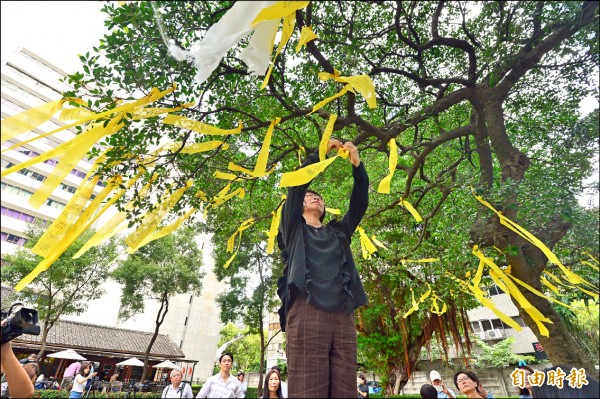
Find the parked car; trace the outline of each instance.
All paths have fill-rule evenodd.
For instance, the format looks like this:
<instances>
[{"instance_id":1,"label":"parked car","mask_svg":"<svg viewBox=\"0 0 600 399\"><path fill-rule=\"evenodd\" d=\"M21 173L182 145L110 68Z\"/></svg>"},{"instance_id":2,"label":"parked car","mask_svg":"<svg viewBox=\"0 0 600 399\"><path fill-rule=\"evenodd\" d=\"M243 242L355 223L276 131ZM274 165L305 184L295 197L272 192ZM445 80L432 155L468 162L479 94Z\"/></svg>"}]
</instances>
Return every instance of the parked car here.
<instances>
[{"instance_id":1,"label":"parked car","mask_svg":"<svg viewBox=\"0 0 600 399\"><path fill-rule=\"evenodd\" d=\"M378 394L380 393L382 389L380 386L378 381L369 381L367 382L368 390L369 394Z\"/></svg>"}]
</instances>

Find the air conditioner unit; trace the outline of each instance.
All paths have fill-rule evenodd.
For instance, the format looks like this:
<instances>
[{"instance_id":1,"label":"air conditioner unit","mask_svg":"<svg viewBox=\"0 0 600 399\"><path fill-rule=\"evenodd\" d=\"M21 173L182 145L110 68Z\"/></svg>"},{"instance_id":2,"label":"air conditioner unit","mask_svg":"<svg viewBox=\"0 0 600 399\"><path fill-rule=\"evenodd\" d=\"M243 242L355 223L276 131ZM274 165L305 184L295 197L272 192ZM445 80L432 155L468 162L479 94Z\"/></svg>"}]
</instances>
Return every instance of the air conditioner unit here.
<instances>
[{"instance_id":1,"label":"air conditioner unit","mask_svg":"<svg viewBox=\"0 0 600 399\"><path fill-rule=\"evenodd\" d=\"M487 339L486 338L485 332L474 332L474 334L478 337L483 340L483 339Z\"/></svg>"},{"instance_id":2,"label":"air conditioner unit","mask_svg":"<svg viewBox=\"0 0 600 399\"><path fill-rule=\"evenodd\" d=\"M504 336L505 335L503 330L498 329L494 329L492 330L486 331L487 338L492 339L503 338Z\"/></svg>"}]
</instances>

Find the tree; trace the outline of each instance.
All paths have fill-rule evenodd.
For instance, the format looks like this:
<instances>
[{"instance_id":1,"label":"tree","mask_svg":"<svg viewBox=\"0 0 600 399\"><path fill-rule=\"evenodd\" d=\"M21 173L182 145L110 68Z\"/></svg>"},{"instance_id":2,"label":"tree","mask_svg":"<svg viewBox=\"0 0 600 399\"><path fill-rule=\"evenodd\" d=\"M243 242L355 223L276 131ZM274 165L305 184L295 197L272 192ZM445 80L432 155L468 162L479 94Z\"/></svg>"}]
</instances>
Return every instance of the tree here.
<instances>
[{"instance_id":1,"label":"tree","mask_svg":"<svg viewBox=\"0 0 600 399\"><path fill-rule=\"evenodd\" d=\"M188 48L226 13L233 2L185 2L108 4L103 8L111 31L91 53L82 55L83 72L70 76L76 90L68 95L90 95L90 108L96 111L116 107L115 97L178 83L176 92L160 100L160 106L176 106L196 99L199 105L180 111L181 115L226 129L245 123L241 133L225 137L228 147L201 154L165 153L153 164L143 164L146 172L139 185L157 176L152 188L160 193L170 186L181 187L192 177L196 184L173 209L180 213L187 205L208 208L205 229L212 232L220 262L227 240L246 219L253 217L256 223L243 234L244 249L258 245L283 192L275 188L282 173L297 168L299 152L316 149L330 115L337 114L333 134L358 146L372 181L371 203L363 227L370 234L379 236L390 249L359 265L372 299L370 323L400 323L411 304L411 291L418 298L431 286L446 303L455 302L457 310L474 304L460 294L462 286L445 273L461 278L477 269L477 260L469 254L474 244L503 268L511 267L511 275L539 290L550 293L540 282L543 272L552 268L545 253L502 224L498 217L472 199L471 186L505 216L534 234L576 272L581 270L582 250L598 255L598 236L577 246L567 244L585 216L576 202L584 178L592 173L588 156L598 153L597 135L589 124L579 123L578 103L591 92L597 96L598 40L598 2L353 2L313 2L296 13L295 35L309 25L318 36L297 56L289 44L275 61L275 68L265 91L258 89L263 78L250 77L239 55L247 40L231 48L209 79L197 86L193 65L173 61L162 38L173 38L179 47ZM146 154L162 140L168 139L185 144L206 141L205 136L162 123L162 118L149 118L139 123L124 121L125 127L102 143L113 147L101 172L107 176L123 174L125 180L138 172L139 159L130 154ZM550 320L548 337L538 337L553 363L568 363L580 367L589 364L550 302L519 286L521 294ZM335 73L337 69L342 76L368 75L374 83L378 107L371 110L362 96L350 91L312 114L313 105L341 90L343 84L319 81L318 72ZM271 143L267 169L276 167L274 174L256 180L240 172L235 182L214 178L215 171L227 171L230 162L252 170L269 124L281 116ZM332 165L314 184L334 208L346 206L348 168ZM424 327L432 322L422 306L406 327L415 346L403 347L389 363L389 371L428 340ZM377 184L387 173L390 140L397 144L398 159L390 195L376 193ZM247 196L218 205L215 199L224 187L244 188ZM416 224L405 208L397 206L400 197L412 203L424 219ZM148 197L139 199L129 221L136 224L142 209L154 208ZM437 264L413 265L403 260L439 257ZM410 358L406 367L392 371L404 381L411 369ZM527 312L520 308L522 318L535 332L539 329ZM242 269L246 264L236 261L229 267Z\"/></svg>"},{"instance_id":2,"label":"tree","mask_svg":"<svg viewBox=\"0 0 600 399\"><path fill-rule=\"evenodd\" d=\"M251 372L255 372L259 371L261 355L260 337L256 334L251 334L247 328L243 330L228 322L220 332L219 347L229 341L242 335L242 338L230 344L224 351L234 354L236 368L238 371Z\"/></svg>"},{"instance_id":3,"label":"tree","mask_svg":"<svg viewBox=\"0 0 600 399\"><path fill-rule=\"evenodd\" d=\"M57 260L52 267L38 276L33 283L25 287L20 293L20 299L27 303L36 304L39 320L43 322L40 340L41 346L38 355L42 359L46 350L46 341L49 332L60 318L67 315L78 315L86 309L88 302L101 297L105 293L101 286L108 277L111 263L117 257L118 247L114 240L89 250L76 260L71 259L95 232L89 231L78 238ZM43 258L33 254L30 250L46 230L43 226L30 225L26 232L27 241L24 248L19 248L13 255L6 255L1 270L2 281L8 284L15 285L33 270Z\"/></svg>"},{"instance_id":4,"label":"tree","mask_svg":"<svg viewBox=\"0 0 600 399\"><path fill-rule=\"evenodd\" d=\"M482 351L480 354L476 355L474 364L478 367L492 366L493 367L502 367L506 365L517 364L521 361L531 362L535 361L535 356L528 356L518 355L513 353L511 347L515 337L509 337L493 345L489 345L479 339L476 339L477 344L481 347Z\"/></svg>"},{"instance_id":5,"label":"tree","mask_svg":"<svg viewBox=\"0 0 600 399\"><path fill-rule=\"evenodd\" d=\"M131 255L114 269L111 275L115 280L123 285L119 317L127 319L137 313L144 311L146 299L156 300L161 304L156 316L154 333L149 343L144 356L144 368L140 379L145 381L148 370L148 358L153 345L159 333L160 328L169 309L169 301L174 295L188 293L199 295L204 274L200 271L202 264L201 252L196 241L196 230L190 227L179 230L175 233L151 242Z\"/></svg>"}]
</instances>

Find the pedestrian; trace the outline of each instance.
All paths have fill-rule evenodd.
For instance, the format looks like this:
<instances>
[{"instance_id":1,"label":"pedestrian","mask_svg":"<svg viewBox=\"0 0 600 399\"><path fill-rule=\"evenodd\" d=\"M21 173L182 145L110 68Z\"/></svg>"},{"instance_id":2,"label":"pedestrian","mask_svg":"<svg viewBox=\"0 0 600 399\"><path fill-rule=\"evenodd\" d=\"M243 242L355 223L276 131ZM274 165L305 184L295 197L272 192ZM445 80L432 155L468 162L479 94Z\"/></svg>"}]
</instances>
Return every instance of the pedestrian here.
<instances>
[{"instance_id":1,"label":"pedestrian","mask_svg":"<svg viewBox=\"0 0 600 399\"><path fill-rule=\"evenodd\" d=\"M420 394L421 398L426 399L434 399L438 398L438 392L436 388L433 385L429 384L423 384L420 390Z\"/></svg>"},{"instance_id":2,"label":"pedestrian","mask_svg":"<svg viewBox=\"0 0 600 399\"><path fill-rule=\"evenodd\" d=\"M26 358L20 360L19 362L24 365L24 364L33 363L37 362L37 356L35 353L31 353L33 354L29 354Z\"/></svg>"},{"instance_id":3,"label":"pedestrian","mask_svg":"<svg viewBox=\"0 0 600 399\"><path fill-rule=\"evenodd\" d=\"M265 378L263 389L262 399L275 399L284 398L281 387L281 378L279 373L276 369L271 369L267 374Z\"/></svg>"},{"instance_id":4,"label":"pedestrian","mask_svg":"<svg viewBox=\"0 0 600 399\"><path fill-rule=\"evenodd\" d=\"M73 386L70 392L69 398L77 399L82 397L87 381L95 376L98 372L90 372L92 368L90 362L85 362L81 364L80 370L74 378L73 381Z\"/></svg>"},{"instance_id":5,"label":"pedestrian","mask_svg":"<svg viewBox=\"0 0 600 399\"><path fill-rule=\"evenodd\" d=\"M162 393L161 398L193 398L193 394L191 386L185 382L182 382L182 372L177 369L173 369L170 374L171 384L165 387Z\"/></svg>"},{"instance_id":6,"label":"pedestrian","mask_svg":"<svg viewBox=\"0 0 600 399\"><path fill-rule=\"evenodd\" d=\"M61 389L66 390L68 389L74 378L79 372L81 367L81 363L80 361L76 361L72 363L71 363L64 372L63 375L63 379L61 383Z\"/></svg>"},{"instance_id":7,"label":"pedestrian","mask_svg":"<svg viewBox=\"0 0 600 399\"><path fill-rule=\"evenodd\" d=\"M278 241L285 265L284 274L278 281L278 294L283 303L279 310L281 326L287 337L287 351L289 396L293 398L310 397L356 397L356 369L357 365L356 332L353 315L354 309L365 304L367 299L352 256L350 241L368 207L368 176L357 149L352 142L343 143L332 138L328 143L326 153L341 149L349 153L354 183L348 210L342 219L323 224L325 213L325 203L317 192L308 189L310 183L288 189L287 199L283 207ZM316 151L307 157L303 167L316 163L320 159Z\"/></svg>"},{"instance_id":8,"label":"pedestrian","mask_svg":"<svg viewBox=\"0 0 600 399\"><path fill-rule=\"evenodd\" d=\"M109 381L109 389L111 392L115 392L117 391L116 386L118 381L119 375L118 371L117 373L116 371L111 377Z\"/></svg>"},{"instance_id":9,"label":"pedestrian","mask_svg":"<svg viewBox=\"0 0 600 399\"><path fill-rule=\"evenodd\" d=\"M237 374L238 381L240 381L242 391L245 397L247 393L247 382L244 381L245 377L245 373L240 371Z\"/></svg>"},{"instance_id":10,"label":"pedestrian","mask_svg":"<svg viewBox=\"0 0 600 399\"><path fill-rule=\"evenodd\" d=\"M461 393L465 394L467 398L494 398L493 394L484 389L480 382L479 378L473 371L467 370L461 370L454 374L454 378L455 386L459 389Z\"/></svg>"},{"instance_id":11,"label":"pedestrian","mask_svg":"<svg viewBox=\"0 0 600 399\"><path fill-rule=\"evenodd\" d=\"M522 399L530 399L533 397L532 394L532 388L530 380L530 376L534 373L533 369L525 365L522 365L518 366L519 369L524 370L525 381L525 385L522 389L521 387L519 393L519 398Z\"/></svg>"},{"instance_id":12,"label":"pedestrian","mask_svg":"<svg viewBox=\"0 0 600 399\"><path fill-rule=\"evenodd\" d=\"M367 380L363 374L362 374L358 376L357 380L358 386L357 385L358 397L359 399L364 398L369 398L369 392L367 384Z\"/></svg>"},{"instance_id":13,"label":"pedestrian","mask_svg":"<svg viewBox=\"0 0 600 399\"><path fill-rule=\"evenodd\" d=\"M283 398L288 398L288 388L287 384L284 380L284 377L282 372L278 366L276 365L274 366L272 366L271 370L275 370L278 372L281 379L280 383L281 385L282 392Z\"/></svg>"},{"instance_id":14,"label":"pedestrian","mask_svg":"<svg viewBox=\"0 0 600 399\"><path fill-rule=\"evenodd\" d=\"M244 398L244 394L242 390L241 385L237 378L233 378L230 374L233 362L233 354L226 352L219 357L220 372L208 378L196 398Z\"/></svg>"},{"instance_id":15,"label":"pedestrian","mask_svg":"<svg viewBox=\"0 0 600 399\"><path fill-rule=\"evenodd\" d=\"M437 392L437 399L450 398L455 398L456 394L452 390L448 388L442 383L442 379L440 373L433 369L430 373L430 379L434 388Z\"/></svg>"}]
</instances>

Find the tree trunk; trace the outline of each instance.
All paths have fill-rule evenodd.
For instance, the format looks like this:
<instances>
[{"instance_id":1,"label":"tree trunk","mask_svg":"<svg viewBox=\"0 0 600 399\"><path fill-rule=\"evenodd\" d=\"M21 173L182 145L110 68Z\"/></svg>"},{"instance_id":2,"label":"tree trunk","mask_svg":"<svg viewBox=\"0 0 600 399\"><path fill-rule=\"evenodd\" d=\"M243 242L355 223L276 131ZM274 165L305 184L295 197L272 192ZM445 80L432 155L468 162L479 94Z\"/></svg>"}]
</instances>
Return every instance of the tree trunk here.
<instances>
[{"instance_id":1,"label":"tree trunk","mask_svg":"<svg viewBox=\"0 0 600 399\"><path fill-rule=\"evenodd\" d=\"M266 347L264 335L264 330L263 323L264 321L262 309L258 312L259 316L259 330L261 349L260 358L259 373L258 396L259 398L262 397L263 379L263 370L266 374L265 365L265 357Z\"/></svg>"},{"instance_id":2,"label":"tree trunk","mask_svg":"<svg viewBox=\"0 0 600 399\"><path fill-rule=\"evenodd\" d=\"M162 296L161 305L155 323L156 325L154 333L151 339L144 355L144 366L140 381L141 382L145 381L147 376L149 359L149 354L156 339L158 335L160 327L161 326L168 311L169 304L167 291L165 291Z\"/></svg>"}]
</instances>

